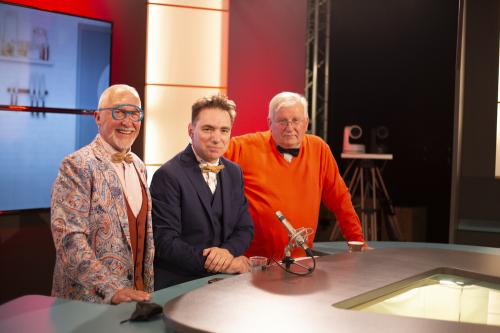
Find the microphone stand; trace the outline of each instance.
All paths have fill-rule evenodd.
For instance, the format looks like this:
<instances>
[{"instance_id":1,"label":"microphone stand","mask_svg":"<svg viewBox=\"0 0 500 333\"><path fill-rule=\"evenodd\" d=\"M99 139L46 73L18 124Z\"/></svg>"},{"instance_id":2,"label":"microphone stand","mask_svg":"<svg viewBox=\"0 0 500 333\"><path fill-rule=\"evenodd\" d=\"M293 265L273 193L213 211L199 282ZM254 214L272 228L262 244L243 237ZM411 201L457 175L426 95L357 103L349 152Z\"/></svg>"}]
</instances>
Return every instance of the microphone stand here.
<instances>
[{"instance_id":1,"label":"microphone stand","mask_svg":"<svg viewBox=\"0 0 500 333\"><path fill-rule=\"evenodd\" d=\"M313 262L313 266L311 267L306 266L299 263L293 258L291 256L291 252L294 248L298 247L295 240L298 234L305 233L308 231L305 229L299 229L297 233L292 237L290 238L289 242L285 248L285 257L279 262L272 258L275 263L281 268L287 272L294 275L305 276L310 274L314 271L316 266L316 262L311 250L309 248L305 251L307 255L311 258ZM295 272L291 270L292 265L298 266L305 270L303 273Z\"/></svg>"},{"instance_id":2,"label":"microphone stand","mask_svg":"<svg viewBox=\"0 0 500 333\"><path fill-rule=\"evenodd\" d=\"M285 256L280 263L285 264L286 269L290 269L291 265L295 263L295 261L291 256L291 251L293 248L291 245L290 241L289 243L285 248Z\"/></svg>"}]
</instances>

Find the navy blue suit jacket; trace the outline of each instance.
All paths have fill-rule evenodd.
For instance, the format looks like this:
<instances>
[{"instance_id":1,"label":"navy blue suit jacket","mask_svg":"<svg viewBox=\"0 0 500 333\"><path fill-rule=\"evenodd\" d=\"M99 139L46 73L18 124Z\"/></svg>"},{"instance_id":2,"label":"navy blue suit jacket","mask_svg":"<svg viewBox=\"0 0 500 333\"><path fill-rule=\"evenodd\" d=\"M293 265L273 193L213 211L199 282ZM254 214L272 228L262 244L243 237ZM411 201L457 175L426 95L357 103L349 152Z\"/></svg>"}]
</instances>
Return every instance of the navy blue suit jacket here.
<instances>
[{"instance_id":1,"label":"navy blue suit jacket","mask_svg":"<svg viewBox=\"0 0 500 333\"><path fill-rule=\"evenodd\" d=\"M205 258L202 254L203 249L215 246L227 249L234 257L242 255L249 245L253 236L253 222L248 211L248 204L244 195L242 170L238 165L221 157L221 163L226 167L219 173L220 177L217 186L221 186L223 207L221 242L214 244L213 218L211 213L211 202L212 194L201 172L191 146L189 144L186 149L167 162L159 169L154 174L150 188L153 204L152 214L153 218L153 229L155 245L155 258L154 265L156 290L187 281L209 275L204 266Z\"/></svg>"}]
</instances>

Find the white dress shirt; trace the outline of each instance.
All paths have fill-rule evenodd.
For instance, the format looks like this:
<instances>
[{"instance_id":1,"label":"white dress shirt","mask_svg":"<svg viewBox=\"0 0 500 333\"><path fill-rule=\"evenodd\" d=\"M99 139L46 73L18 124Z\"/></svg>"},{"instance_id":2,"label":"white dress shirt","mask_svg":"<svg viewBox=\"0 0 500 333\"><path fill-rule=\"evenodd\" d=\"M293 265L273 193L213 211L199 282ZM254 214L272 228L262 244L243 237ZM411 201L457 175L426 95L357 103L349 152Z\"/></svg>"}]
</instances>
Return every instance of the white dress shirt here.
<instances>
[{"instance_id":1,"label":"white dress shirt","mask_svg":"<svg viewBox=\"0 0 500 333\"><path fill-rule=\"evenodd\" d=\"M111 162L111 155L119 152L115 149L103 139L99 136L100 141L108 155L108 159L117 173L128 203L131 209L133 214L137 217L142 205L142 194L141 183L137 172L134 163L127 163L124 161L119 163L115 163Z\"/></svg>"},{"instance_id":2,"label":"white dress shirt","mask_svg":"<svg viewBox=\"0 0 500 333\"><path fill-rule=\"evenodd\" d=\"M217 187L217 173L213 172L202 172L202 174L204 178L212 193L212 194L216 192L215 191ZM198 160L200 166L206 165L217 166L219 165L221 159L217 159L217 161L212 163L204 161L202 158L200 158L193 148L193 151L197 160Z\"/></svg>"}]
</instances>

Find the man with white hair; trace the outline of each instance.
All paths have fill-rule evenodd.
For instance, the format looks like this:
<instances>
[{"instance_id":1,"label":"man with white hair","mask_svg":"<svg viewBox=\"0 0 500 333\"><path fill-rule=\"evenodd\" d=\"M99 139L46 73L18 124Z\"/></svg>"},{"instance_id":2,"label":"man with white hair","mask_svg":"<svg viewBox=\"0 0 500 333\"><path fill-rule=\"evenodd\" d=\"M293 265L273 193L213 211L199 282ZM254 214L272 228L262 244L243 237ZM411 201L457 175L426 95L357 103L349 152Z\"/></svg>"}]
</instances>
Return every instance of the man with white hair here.
<instances>
[{"instance_id":1,"label":"man with white hair","mask_svg":"<svg viewBox=\"0 0 500 333\"><path fill-rule=\"evenodd\" d=\"M58 297L100 303L111 303L115 304L132 301L146 301L150 299L149 293L153 291L153 268L154 248L151 218L151 201L147 185L144 163L130 150L139 133L144 114L139 96L135 89L126 85L113 85L105 90L101 95L95 117L99 132L93 142L68 156L63 160L52 189L51 212L51 226L56 252L56 262L54 271L52 295Z\"/></svg>"},{"instance_id":2,"label":"man with white hair","mask_svg":"<svg viewBox=\"0 0 500 333\"><path fill-rule=\"evenodd\" d=\"M280 210L294 228L304 227L313 229L308 241L311 248L317 227L320 205L321 201L336 215L342 234L347 241L364 241L359 219L352 205L350 193L339 173L338 167L328 145L319 137L306 134L308 125L307 102L303 96L290 92L283 92L276 95L270 102L268 119L269 131L254 133L232 138L229 148L225 156L243 167L245 194L249 202L249 210L254 222L254 238L246 253L247 256L263 256L279 260L283 258L284 249L288 243L288 233L276 217L275 212ZM296 249L291 256L304 255Z\"/></svg>"}]
</instances>

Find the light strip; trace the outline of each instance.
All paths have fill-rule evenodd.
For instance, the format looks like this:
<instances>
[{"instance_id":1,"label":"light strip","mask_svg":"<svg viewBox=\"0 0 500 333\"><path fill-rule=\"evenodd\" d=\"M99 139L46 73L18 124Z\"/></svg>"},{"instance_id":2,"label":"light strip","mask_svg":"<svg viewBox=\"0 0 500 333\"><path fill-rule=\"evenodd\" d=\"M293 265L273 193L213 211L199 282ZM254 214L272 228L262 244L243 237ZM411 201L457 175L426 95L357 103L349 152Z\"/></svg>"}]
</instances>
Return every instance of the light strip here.
<instances>
[{"instance_id":1,"label":"light strip","mask_svg":"<svg viewBox=\"0 0 500 333\"><path fill-rule=\"evenodd\" d=\"M216 86L196 85L189 85L179 84L159 83L146 83L147 86L157 86L174 87L193 88L213 89L227 90L227 87L225 86Z\"/></svg>"},{"instance_id":2,"label":"light strip","mask_svg":"<svg viewBox=\"0 0 500 333\"><path fill-rule=\"evenodd\" d=\"M229 16L228 1L222 1L224 7L208 8L198 6L211 6L216 1L183 2L176 0L168 1L154 0L148 3L148 15L145 96L148 113L144 126L144 160L149 174L153 173L166 161L185 148L189 141L187 127L191 119L191 111L192 103L203 96L227 92L227 64Z\"/></svg>"},{"instance_id":3,"label":"light strip","mask_svg":"<svg viewBox=\"0 0 500 333\"><path fill-rule=\"evenodd\" d=\"M176 5L170 4L158 3L148 2L149 5L166 6L171 7L175 7L188 9L205 10L217 11L224 12L229 12L229 10L227 9L219 9L203 7L190 6Z\"/></svg>"}]
</instances>

